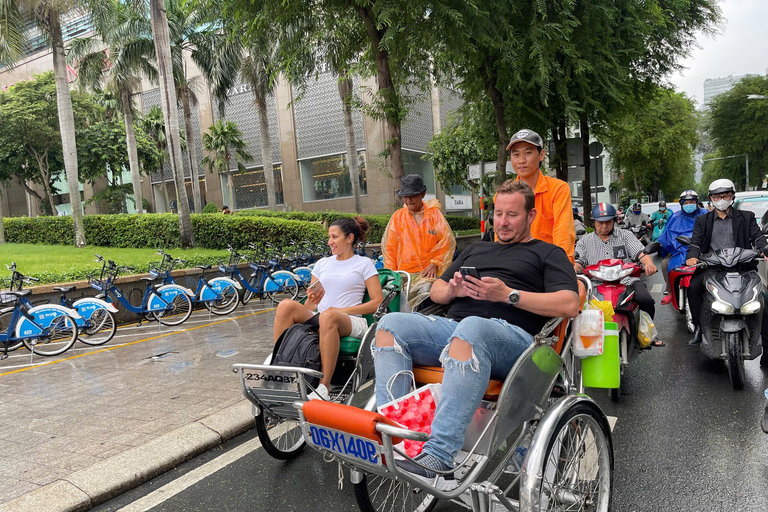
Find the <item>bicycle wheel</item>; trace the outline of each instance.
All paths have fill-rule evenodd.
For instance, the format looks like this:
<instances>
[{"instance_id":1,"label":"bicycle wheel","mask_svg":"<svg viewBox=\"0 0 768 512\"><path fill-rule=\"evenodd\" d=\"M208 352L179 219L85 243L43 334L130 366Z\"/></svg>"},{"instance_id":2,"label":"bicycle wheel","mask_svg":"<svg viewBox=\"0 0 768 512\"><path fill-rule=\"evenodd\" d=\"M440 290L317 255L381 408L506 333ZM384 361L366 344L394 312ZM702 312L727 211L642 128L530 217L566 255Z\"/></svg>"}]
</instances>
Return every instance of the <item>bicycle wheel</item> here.
<instances>
[{"instance_id":1,"label":"bicycle wheel","mask_svg":"<svg viewBox=\"0 0 768 512\"><path fill-rule=\"evenodd\" d=\"M396 511L409 512L429 512L435 507L438 501L436 497L421 490L408 483L376 475L364 475L361 482L354 484L355 497L359 508L362 512Z\"/></svg>"},{"instance_id":2,"label":"bicycle wheel","mask_svg":"<svg viewBox=\"0 0 768 512\"><path fill-rule=\"evenodd\" d=\"M295 420L278 418L271 415L262 409L262 413L255 417L256 429L261 443L266 452L274 458L282 460L287 460L295 458L303 450L306 445L299 422Z\"/></svg>"},{"instance_id":3,"label":"bicycle wheel","mask_svg":"<svg viewBox=\"0 0 768 512\"><path fill-rule=\"evenodd\" d=\"M233 285L227 285L220 293L221 298L214 301L208 301L204 302L205 307L212 313L218 315L225 315L230 313L236 309L238 305L238 299L239 299L237 290Z\"/></svg>"},{"instance_id":4,"label":"bicycle wheel","mask_svg":"<svg viewBox=\"0 0 768 512\"><path fill-rule=\"evenodd\" d=\"M7 308L0 312L0 332L7 333L10 322L13 314L14 309L13 307ZM8 352L14 351L23 345L22 340L14 340L8 342ZM0 354L5 350L5 342L0 342ZM15 332L10 335L15 336Z\"/></svg>"},{"instance_id":5,"label":"bicycle wheel","mask_svg":"<svg viewBox=\"0 0 768 512\"><path fill-rule=\"evenodd\" d=\"M241 301L243 305L246 305L252 298L256 294L246 287ZM251 277L248 282L248 285L252 288L257 289L256 277Z\"/></svg>"},{"instance_id":6,"label":"bicycle wheel","mask_svg":"<svg viewBox=\"0 0 768 512\"><path fill-rule=\"evenodd\" d=\"M113 313L104 308L94 311L86 325L81 328L78 333L78 339L82 342L89 345L96 346L105 344L113 338L116 332L116 319Z\"/></svg>"},{"instance_id":7,"label":"bicycle wheel","mask_svg":"<svg viewBox=\"0 0 768 512\"><path fill-rule=\"evenodd\" d=\"M612 443L608 425L594 408L584 403L579 403L572 406L559 421L549 442L541 468L531 468L527 473L536 479L534 488L538 495L530 497L531 510L557 510L606 512L610 510L613 478L613 458Z\"/></svg>"},{"instance_id":8,"label":"bicycle wheel","mask_svg":"<svg viewBox=\"0 0 768 512\"><path fill-rule=\"evenodd\" d=\"M298 295L299 291L298 278L290 272L286 271L276 271L271 276L271 280L278 285L278 289L273 291L267 291L267 294L273 302L278 303L285 299L295 299ZM268 279L265 286L269 283Z\"/></svg>"},{"instance_id":9,"label":"bicycle wheel","mask_svg":"<svg viewBox=\"0 0 768 512\"><path fill-rule=\"evenodd\" d=\"M59 315L53 319L45 331L45 335L37 338L26 338L22 340L23 344L30 350L39 355L48 356L55 356L63 353L73 346L77 338L78 334L76 323L69 315Z\"/></svg>"},{"instance_id":10,"label":"bicycle wheel","mask_svg":"<svg viewBox=\"0 0 768 512\"><path fill-rule=\"evenodd\" d=\"M153 312L155 319L163 325L172 326L180 325L188 319L192 312L192 303L190 297L183 293L179 293L173 297L168 309Z\"/></svg>"}]
</instances>

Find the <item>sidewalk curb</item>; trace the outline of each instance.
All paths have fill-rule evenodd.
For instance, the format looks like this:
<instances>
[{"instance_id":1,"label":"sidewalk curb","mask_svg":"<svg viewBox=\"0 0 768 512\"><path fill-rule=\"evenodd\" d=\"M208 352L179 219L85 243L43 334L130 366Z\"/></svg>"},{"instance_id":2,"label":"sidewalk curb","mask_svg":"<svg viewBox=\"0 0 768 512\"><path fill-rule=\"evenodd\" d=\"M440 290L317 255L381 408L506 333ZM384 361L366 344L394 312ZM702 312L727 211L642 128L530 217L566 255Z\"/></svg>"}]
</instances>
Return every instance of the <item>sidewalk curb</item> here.
<instances>
[{"instance_id":1,"label":"sidewalk curb","mask_svg":"<svg viewBox=\"0 0 768 512\"><path fill-rule=\"evenodd\" d=\"M168 433L154 440L121 453L0 505L0 512L78 512L85 511L145 482L202 453L252 428L253 424L251 403L244 399L234 405Z\"/></svg>"}]
</instances>

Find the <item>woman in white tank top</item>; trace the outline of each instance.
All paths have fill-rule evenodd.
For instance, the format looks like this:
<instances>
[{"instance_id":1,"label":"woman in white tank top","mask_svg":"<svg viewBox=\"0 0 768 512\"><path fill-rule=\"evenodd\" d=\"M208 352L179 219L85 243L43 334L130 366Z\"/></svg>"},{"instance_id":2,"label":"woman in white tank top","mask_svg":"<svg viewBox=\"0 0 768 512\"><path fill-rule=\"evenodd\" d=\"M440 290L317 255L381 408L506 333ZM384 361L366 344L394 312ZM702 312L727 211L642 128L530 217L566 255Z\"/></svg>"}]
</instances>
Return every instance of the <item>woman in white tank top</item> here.
<instances>
[{"instance_id":1,"label":"woman in white tank top","mask_svg":"<svg viewBox=\"0 0 768 512\"><path fill-rule=\"evenodd\" d=\"M319 312L319 344L321 355L321 370L324 374L317 389L310 397L329 398L328 391L339 353L340 338L347 336L362 337L368 325L362 315L374 313L383 299L383 295L377 272L372 260L354 253L355 244L363 238L369 224L361 217L337 219L330 225L328 244L333 255L322 259L315 264L305 304L290 300L282 300L277 308L273 330L275 342L290 325L305 322ZM366 290L371 298L368 302L362 303Z\"/></svg>"}]
</instances>

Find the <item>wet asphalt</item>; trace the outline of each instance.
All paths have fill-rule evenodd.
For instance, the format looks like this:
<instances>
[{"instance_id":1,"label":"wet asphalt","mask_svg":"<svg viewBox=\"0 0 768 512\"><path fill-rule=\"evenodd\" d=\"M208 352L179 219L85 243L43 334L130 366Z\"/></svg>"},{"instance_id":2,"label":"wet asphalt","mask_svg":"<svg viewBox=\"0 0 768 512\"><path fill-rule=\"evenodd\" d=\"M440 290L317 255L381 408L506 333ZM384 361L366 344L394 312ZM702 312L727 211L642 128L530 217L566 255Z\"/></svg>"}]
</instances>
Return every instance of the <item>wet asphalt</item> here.
<instances>
[{"instance_id":1,"label":"wet asphalt","mask_svg":"<svg viewBox=\"0 0 768 512\"><path fill-rule=\"evenodd\" d=\"M768 435L763 434L759 425L765 405L764 390L768 385L768 374L755 360L746 363L747 382L743 390L733 391L723 363L709 360L695 348L685 346L689 336L684 325L684 318L670 306L660 306L661 293L654 292L657 305L656 324L667 346L645 351L633 362L623 380L623 395L618 403L610 402L607 390L587 389L608 415L618 418L613 433L615 462L613 510L621 512L650 511L768 511ZM308 449L297 460L286 462L276 460L258 448L178 492L183 477L193 480L194 472L219 456L233 453L257 436L253 430L93 510L101 511L144 510L176 512L357 510L352 486L347 476L340 490L337 465L323 462L321 455ZM455 504L441 503L435 510L465 510ZM650 289L663 282L659 274L646 280ZM160 502L158 489L172 496Z\"/></svg>"}]
</instances>

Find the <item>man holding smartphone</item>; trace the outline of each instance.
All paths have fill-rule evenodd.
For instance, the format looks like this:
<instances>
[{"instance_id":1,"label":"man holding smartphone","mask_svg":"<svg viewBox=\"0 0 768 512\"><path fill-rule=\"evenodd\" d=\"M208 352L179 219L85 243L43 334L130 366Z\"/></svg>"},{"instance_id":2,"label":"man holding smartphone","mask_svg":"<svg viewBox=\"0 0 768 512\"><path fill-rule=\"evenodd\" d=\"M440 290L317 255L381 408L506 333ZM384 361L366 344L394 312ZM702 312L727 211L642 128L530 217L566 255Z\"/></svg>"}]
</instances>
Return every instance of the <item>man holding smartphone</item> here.
<instances>
[{"instance_id":1,"label":"man holding smartphone","mask_svg":"<svg viewBox=\"0 0 768 512\"><path fill-rule=\"evenodd\" d=\"M441 399L437 407L430 438L415 463L408 461L395 461L400 467L418 477L434 481L437 471L448 471L453 468L454 458L463 445L466 430L483 396L490 378L503 379L550 317L575 317L579 307L576 276L565 252L560 247L531 237L531 225L536 217L533 190L522 180L508 180L498 187L494 213L494 227L498 236L498 242L480 242L470 245L433 285L430 296L435 303L451 304L446 317L393 313L384 316L378 326L374 348L376 375L376 397L379 405L391 400L386 388L391 377L404 370L411 370L413 365L432 366L442 365L445 369ZM406 375L399 375L389 388L395 398L408 394L410 382ZM437 480L437 485L447 489L456 484L450 474Z\"/></svg>"}]
</instances>

